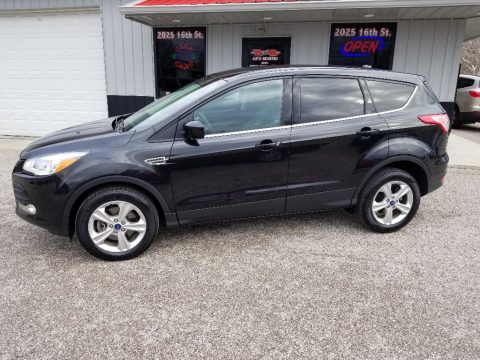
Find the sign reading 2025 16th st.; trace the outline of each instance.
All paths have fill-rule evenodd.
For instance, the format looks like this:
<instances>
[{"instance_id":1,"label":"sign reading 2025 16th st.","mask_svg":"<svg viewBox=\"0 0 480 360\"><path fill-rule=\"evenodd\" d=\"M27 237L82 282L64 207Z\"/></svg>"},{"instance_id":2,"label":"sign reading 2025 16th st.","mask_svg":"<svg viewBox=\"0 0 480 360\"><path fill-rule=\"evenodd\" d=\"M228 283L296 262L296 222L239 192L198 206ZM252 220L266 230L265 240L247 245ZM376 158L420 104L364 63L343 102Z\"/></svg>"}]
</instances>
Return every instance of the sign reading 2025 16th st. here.
<instances>
[{"instance_id":1,"label":"sign reading 2025 16th st.","mask_svg":"<svg viewBox=\"0 0 480 360\"><path fill-rule=\"evenodd\" d=\"M332 24L331 33L329 64L333 65L356 66L370 65L375 68L388 69L392 68L397 27L397 23L368 23L352 24L345 23L341 24Z\"/></svg>"},{"instance_id":2,"label":"sign reading 2025 16th st.","mask_svg":"<svg viewBox=\"0 0 480 360\"><path fill-rule=\"evenodd\" d=\"M203 27L178 27L174 28L154 28L155 60L156 84L156 96L159 97L179 89L184 86L192 82L205 76L206 72L206 29Z\"/></svg>"}]
</instances>

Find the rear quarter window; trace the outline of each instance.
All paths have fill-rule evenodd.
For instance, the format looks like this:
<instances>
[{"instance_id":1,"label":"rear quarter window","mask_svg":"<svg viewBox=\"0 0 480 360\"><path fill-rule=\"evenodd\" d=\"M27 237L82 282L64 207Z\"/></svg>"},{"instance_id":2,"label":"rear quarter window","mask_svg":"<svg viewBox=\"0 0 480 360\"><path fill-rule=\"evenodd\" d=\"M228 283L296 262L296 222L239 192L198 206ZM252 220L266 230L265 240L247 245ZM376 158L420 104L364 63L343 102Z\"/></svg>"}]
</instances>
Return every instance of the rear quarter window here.
<instances>
[{"instance_id":1,"label":"rear quarter window","mask_svg":"<svg viewBox=\"0 0 480 360\"><path fill-rule=\"evenodd\" d=\"M467 78L459 77L458 81L457 82L457 89L459 89L473 86L475 82L475 80Z\"/></svg>"},{"instance_id":2,"label":"rear quarter window","mask_svg":"<svg viewBox=\"0 0 480 360\"><path fill-rule=\"evenodd\" d=\"M376 108L377 112L382 112L400 109L405 105L410 98L415 88L413 85L403 84L393 82L379 81L367 80L367 85Z\"/></svg>"}]
</instances>

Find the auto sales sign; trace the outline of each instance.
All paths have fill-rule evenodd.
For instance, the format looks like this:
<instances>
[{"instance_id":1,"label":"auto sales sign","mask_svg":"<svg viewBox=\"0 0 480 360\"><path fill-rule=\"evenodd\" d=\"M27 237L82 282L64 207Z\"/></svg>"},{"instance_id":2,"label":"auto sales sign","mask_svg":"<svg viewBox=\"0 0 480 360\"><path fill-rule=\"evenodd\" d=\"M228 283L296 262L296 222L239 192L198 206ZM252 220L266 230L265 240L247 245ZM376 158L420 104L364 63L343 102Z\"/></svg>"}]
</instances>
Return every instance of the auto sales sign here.
<instances>
[{"instance_id":1,"label":"auto sales sign","mask_svg":"<svg viewBox=\"0 0 480 360\"><path fill-rule=\"evenodd\" d=\"M375 68L386 69L391 69L393 61L393 57L397 23L364 23L362 24L332 24L329 63L333 65L360 66L369 65Z\"/></svg>"}]
</instances>

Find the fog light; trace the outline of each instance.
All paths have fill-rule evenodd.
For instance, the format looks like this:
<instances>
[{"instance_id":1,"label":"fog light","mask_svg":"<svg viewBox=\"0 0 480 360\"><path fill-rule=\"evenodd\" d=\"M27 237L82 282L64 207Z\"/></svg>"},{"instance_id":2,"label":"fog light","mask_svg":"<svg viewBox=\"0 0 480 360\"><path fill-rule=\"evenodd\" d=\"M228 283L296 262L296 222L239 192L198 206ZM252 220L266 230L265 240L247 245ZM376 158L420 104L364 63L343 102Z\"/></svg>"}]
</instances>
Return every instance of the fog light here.
<instances>
[{"instance_id":1,"label":"fog light","mask_svg":"<svg viewBox=\"0 0 480 360\"><path fill-rule=\"evenodd\" d=\"M18 208L23 212L29 215L35 215L36 213L36 207L32 204L23 205L19 203L18 204Z\"/></svg>"}]
</instances>

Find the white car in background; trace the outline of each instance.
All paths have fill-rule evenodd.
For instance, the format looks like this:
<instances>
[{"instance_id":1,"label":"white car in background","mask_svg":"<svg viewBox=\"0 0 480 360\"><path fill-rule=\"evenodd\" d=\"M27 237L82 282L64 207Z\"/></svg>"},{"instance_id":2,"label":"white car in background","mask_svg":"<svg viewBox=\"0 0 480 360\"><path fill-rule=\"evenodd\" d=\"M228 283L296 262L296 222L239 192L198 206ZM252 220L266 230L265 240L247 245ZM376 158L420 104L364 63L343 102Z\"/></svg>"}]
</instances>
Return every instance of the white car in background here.
<instances>
[{"instance_id":1,"label":"white car in background","mask_svg":"<svg viewBox=\"0 0 480 360\"><path fill-rule=\"evenodd\" d=\"M454 128L458 128L465 124L480 122L480 76L466 75L460 75L457 82L455 114L452 126Z\"/></svg>"}]
</instances>

